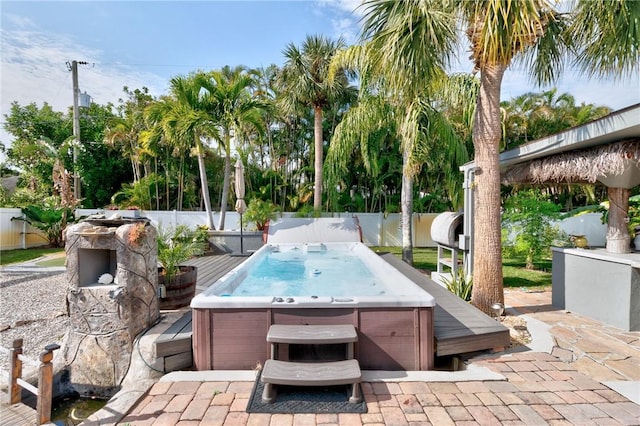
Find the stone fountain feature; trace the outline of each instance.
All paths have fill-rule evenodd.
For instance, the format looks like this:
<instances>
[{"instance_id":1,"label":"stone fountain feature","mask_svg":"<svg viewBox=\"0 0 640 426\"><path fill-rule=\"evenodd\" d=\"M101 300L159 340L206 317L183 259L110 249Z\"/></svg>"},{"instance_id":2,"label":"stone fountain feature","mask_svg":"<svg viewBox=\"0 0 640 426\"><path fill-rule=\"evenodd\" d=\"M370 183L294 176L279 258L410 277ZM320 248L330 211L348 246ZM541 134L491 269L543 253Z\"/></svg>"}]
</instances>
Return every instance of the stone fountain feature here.
<instances>
[{"instance_id":1,"label":"stone fountain feature","mask_svg":"<svg viewBox=\"0 0 640 426\"><path fill-rule=\"evenodd\" d=\"M118 218L114 219L91 219L69 226L66 235L66 243L68 294L67 298L70 320L70 327L63 346L63 359L70 386L82 396L110 397L117 391L128 371L136 337L156 322L159 318L156 229L144 218Z\"/></svg>"}]
</instances>

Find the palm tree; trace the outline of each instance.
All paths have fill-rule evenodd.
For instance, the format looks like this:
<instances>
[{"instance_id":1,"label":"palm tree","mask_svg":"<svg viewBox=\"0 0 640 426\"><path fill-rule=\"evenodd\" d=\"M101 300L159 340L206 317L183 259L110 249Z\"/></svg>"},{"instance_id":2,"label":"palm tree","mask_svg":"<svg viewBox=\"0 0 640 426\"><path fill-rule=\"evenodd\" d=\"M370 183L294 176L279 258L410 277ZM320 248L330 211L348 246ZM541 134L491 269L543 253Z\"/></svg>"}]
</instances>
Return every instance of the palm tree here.
<instances>
[{"instance_id":1,"label":"palm tree","mask_svg":"<svg viewBox=\"0 0 640 426\"><path fill-rule=\"evenodd\" d=\"M474 259L474 286L472 302L487 313L492 302L503 302L500 214L500 187L499 150L501 138L500 102L500 88L503 75L515 56L526 51L539 42L543 47L548 47L546 37L554 33L545 29L562 27L543 0L525 0L514 2L495 0L464 2L446 2L423 0L396 2L385 0L371 0L366 2L364 32L383 45L382 53L400 73L405 63L405 72L414 85L422 85L425 80L424 66L454 53L457 36L451 21L458 13L465 23L475 69L480 71L480 86L473 128L476 170L474 243L479 248ZM548 48L538 57L544 61L534 62L534 68L542 79L553 76L548 65L556 65L561 51L557 48Z\"/></svg>"},{"instance_id":2,"label":"palm tree","mask_svg":"<svg viewBox=\"0 0 640 426\"><path fill-rule=\"evenodd\" d=\"M174 150L183 154L193 148L197 156L201 185L202 197L205 208L209 229L215 229L204 160L205 156L205 148L202 141L207 138L219 138L217 123L211 113L207 100L203 95L201 81L203 77L203 73L197 73L188 77L176 76L170 80L170 95L151 105L148 110L148 114L156 120L167 140L174 144Z\"/></svg>"},{"instance_id":3,"label":"palm tree","mask_svg":"<svg viewBox=\"0 0 640 426\"><path fill-rule=\"evenodd\" d=\"M242 133L251 130L256 133L260 134L264 133L264 123L261 112L266 108L265 104L254 97L251 91L255 84L253 73L249 70L242 66L231 68L227 66L220 70L201 75L198 81L200 86L203 90L208 112L214 119L217 131L211 135L219 144L220 148L224 151L225 164L224 169L224 180L221 199L219 229L224 230L226 212L229 196L231 172L231 142L232 138L238 139Z\"/></svg>"},{"instance_id":4,"label":"palm tree","mask_svg":"<svg viewBox=\"0 0 640 426\"><path fill-rule=\"evenodd\" d=\"M640 27L638 23L640 19L640 2L634 1L602 0L597 2L585 1L579 1L572 11L572 23L568 29L568 33L577 49L575 62L585 74L591 77L622 77L637 72L640 61Z\"/></svg>"},{"instance_id":5,"label":"palm tree","mask_svg":"<svg viewBox=\"0 0 640 426\"><path fill-rule=\"evenodd\" d=\"M126 101L120 100L121 104L118 108L120 115L111 119L105 131L104 139L107 144L113 146L118 146L123 154L128 157L131 163L134 183L139 181L143 176L140 166L145 153L144 149L140 143L140 135L145 129L144 110L153 100L146 87L141 90L137 89L133 91L124 86L124 92L129 96Z\"/></svg>"},{"instance_id":6,"label":"palm tree","mask_svg":"<svg viewBox=\"0 0 640 426\"><path fill-rule=\"evenodd\" d=\"M401 210L402 238L402 259L409 264L413 264L412 237L413 190L413 181L423 164L428 163L430 158L434 156L434 147L440 145L440 150L452 154L460 165L467 159L463 145L447 121L432 105L426 94L426 90L434 88L434 84L421 90L393 91L397 82L388 65L378 54L379 50L374 41L363 46L356 46L339 53L334 58L328 77L332 78L338 68L347 65L359 72L361 85L359 102L350 108L343 120L336 128L329 151L328 162L331 178L334 182L337 177L346 172L354 149L358 144L366 170L375 177L379 173L378 156L382 146L390 140L400 140L402 160ZM445 76L435 70L431 74L440 77ZM438 67L439 63L431 64Z\"/></svg>"},{"instance_id":7,"label":"palm tree","mask_svg":"<svg viewBox=\"0 0 640 426\"><path fill-rule=\"evenodd\" d=\"M284 86L283 107L286 112L293 112L301 105L313 108L314 114L314 209L317 213L321 210L323 181L322 171L323 163L323 110L333 103L348 87L348 79L345 73L330 80L326 78L331 59L338 49L342 49L345 45L343 40L339 39L335 42L317 34L316 36L307 36L300 49L293 44L289 44L284 51L286 59L282 74Z\"/></svg>"},{"instance_id":8,"label":"palm tree","mask_svg":"<svg viewBox=\"0 0 640 426\"><path fill-rule=\"evenodd\" d=\"M606 107L598 107L592 104L583 104L576 106L574 97L567 93L558 94L557 89L553 89L540 93L529 92L507 101L501 103L503 122L503 138L505 142L505 149L513 148L520 145L600 118L610 113L610 109Z\"/></svg>"},{"instance_id":9,"label":"palm tree","mask_svg":"<svg viewBox=\"0 0 640 426\"><path fill-rule=\"evenodd\" d=\"M436 13L445 12L448 17L459 16L465 26L475 70L480 72L480 88L473 128L476 172L474 184L475 194L475 207L474 246L478 248L473 263L474 277L473 304L488 313L490 304L503 301L502 270L500 239L500 183L499 156L501 136L500 93L502 80L505 72L514 60L522 60L539 84L553 81L562 69L562 62L568 44L572 43L582 47L578 52L578 63L586 69L594 64L593 76L628 72L638 63L639 37L637 27L640 3L611 0L601 2L579 2L574 13L573 25L568 28L568 17L553 10L548 2L543 0L506 1L502 0L443 2L436 0L418 0L402 2L387 0L370 0L366 2L364 33L383 41L383 55L401 71L402 64L408 64L406 70L419 85L424 77L420 65L432 60L432 50L424 49L425 33L430 35L429 41L444 41L434 49L445 55L452 54L455 36L451 27L445 28L436 24L444 19ZM393 27L382 24L397 24Z\"/></svg>"}]
</instances>

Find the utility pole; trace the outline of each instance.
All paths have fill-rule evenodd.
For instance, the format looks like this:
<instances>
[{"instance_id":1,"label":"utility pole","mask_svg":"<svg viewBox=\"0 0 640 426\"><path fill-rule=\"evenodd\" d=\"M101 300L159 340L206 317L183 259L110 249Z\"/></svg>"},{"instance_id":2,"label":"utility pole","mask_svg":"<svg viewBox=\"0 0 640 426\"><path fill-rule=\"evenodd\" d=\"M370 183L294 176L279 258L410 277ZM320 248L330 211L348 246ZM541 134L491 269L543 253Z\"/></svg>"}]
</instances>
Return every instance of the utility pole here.
<instances>
[{"instance_id":1,"label":"utility pole","mask_svg":"<svg viewBox=\"0 0 640 426\"><path fill-rule=\"evenodd\" d=\"M70 65L67 61L67 66L72 73L73 95L73 133L75 140L73 148L73 164L74 168L73 173L73 177L74 197L76 201L80 199L81 195L81 190L80 177L78 171L78 167L77 163L78 159L78 148L81 142L80 133L79 99L80 91L78 81L78 64L82 64L84 65L89 64L86 62L73 60Z\"/></svg>"}]
</instances>

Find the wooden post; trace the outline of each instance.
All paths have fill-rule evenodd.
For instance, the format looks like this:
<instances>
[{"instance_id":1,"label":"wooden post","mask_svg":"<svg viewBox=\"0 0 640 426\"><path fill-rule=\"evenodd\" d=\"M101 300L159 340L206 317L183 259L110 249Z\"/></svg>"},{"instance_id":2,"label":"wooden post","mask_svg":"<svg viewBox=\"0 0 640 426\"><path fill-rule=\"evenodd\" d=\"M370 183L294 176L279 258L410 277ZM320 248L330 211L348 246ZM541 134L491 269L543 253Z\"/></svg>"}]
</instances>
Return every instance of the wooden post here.
<instances>
[{"instance_id":1,"label":"wooden post","mask_svg":"<svg viewBox=\"0 0 640 426\"><path fill-rule=\"evenodd\" d=\"M23 339L14 339L10 354L10 377L9 375L10 397L9 404L12 405L21 402L21 398L22 390L21 386L17 383L17 379L22 377L22 362L19 358L23 351Z\"/></svg>"},{"instance_id":2,"label":"wooden post","mask_svg":"<svg viewBox=\"0 0 640 426\"><path fill-rule=\"evenodd\" d=\"M51 361L53 360L53 351L60 348L60 346L56 344L50 344L45 347L45 351L41 353L40 358L41 364L39 368L38 390L37 399L37 415L39 424L49 423L51 418L53 391L53 365Z\"/></svg>"}]
</instances>

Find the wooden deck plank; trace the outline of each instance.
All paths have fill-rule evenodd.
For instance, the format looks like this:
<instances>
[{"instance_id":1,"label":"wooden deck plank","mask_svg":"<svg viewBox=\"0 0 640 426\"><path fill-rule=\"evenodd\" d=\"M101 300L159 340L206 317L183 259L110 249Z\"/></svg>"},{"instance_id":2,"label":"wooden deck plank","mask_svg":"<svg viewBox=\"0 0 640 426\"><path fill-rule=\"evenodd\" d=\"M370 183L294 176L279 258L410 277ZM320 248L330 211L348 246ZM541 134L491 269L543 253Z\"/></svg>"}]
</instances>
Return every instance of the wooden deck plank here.
<instances>
[{"instance_id":1,"label":"wooden deck plank","mask_svg":"<svg viewBox=\"0 0 640 426\"><path fill-rule=\"evenodd\" d=\"M2 412L0 424L4 426L17 426L36 425L38 424L36 410L22 403L9 405L3 401L0 408Z\"/></svg>"},{"instance_id":2,"label":"wooden deck plank","mask_svg":"<svg viewBox=\"0 0 640 426\"><path fill-rule=\"evenodd\" d=\"M203 291L235 267L245 260L248 257L225 255L206 256L195 258L185 262L185 265L194 266L198 267L198 274L196 286L198 292Z\"/></svg>"},{"instance_id":3,"label":"wooden deck plank","mask_svg":"<svg viewBox=\"0 0 640 426\"><path fill-rule=\"evenodd\" d=\"M389 252L380 256L386 261L434 297L437 303L434 316L434 331L437 344L436 349L436 356L450 355L508 346L510 342L509 330L501 324L488 316L470 304L464 301L430 279L419 271L404 262Z\"/></svg>"},{"instance_id":4,"label":"wooden deck plank","mask_svg":"<svg viewBox=\"0 0 640 426\"><path fill-rule=\"evenodd\" d=\"M191 344L192 330L191 328L192 312L188 311L155 340L155 349L156 357L163 357L179 353L191 351Z\"/></svg>"}]
</instances>

